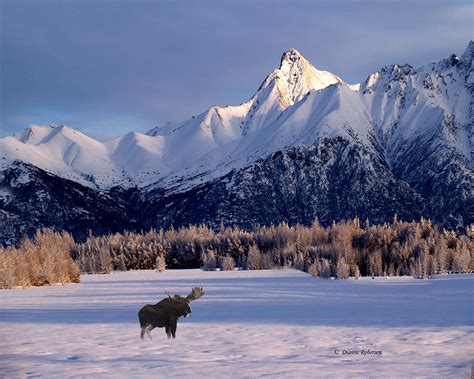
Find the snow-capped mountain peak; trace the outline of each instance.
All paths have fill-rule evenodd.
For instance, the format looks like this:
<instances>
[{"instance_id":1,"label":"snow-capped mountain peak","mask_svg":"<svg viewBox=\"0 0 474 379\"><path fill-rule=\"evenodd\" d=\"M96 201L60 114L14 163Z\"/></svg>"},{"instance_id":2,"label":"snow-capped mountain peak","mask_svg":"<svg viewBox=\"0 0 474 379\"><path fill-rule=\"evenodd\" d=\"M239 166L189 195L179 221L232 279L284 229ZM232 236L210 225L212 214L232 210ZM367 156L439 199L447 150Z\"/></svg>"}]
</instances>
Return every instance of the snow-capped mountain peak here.
<instances>
[{"instance_id":1,"label":"snow-capped mountain peak","mask_svg":"<svg viewBox=\"0 0 474 379\"><path fill-rule=\"evenodd\" d=\"M280 62L280 66L269 75L265 79L254 96L247 102L241 105L249 109L242 123L242 133L245 135L260 129L276 120L284 110L298 102L311 91L323 89L335 83L346 83L337 76L329 72L316 69L300 52L293 48L283 53Z\"/></svg>"},{"instance_id":2,"label":"snow-capped mountain peak","mask_svg":"<svg viewBox=\"0 0 474 379\"><path fill-rule=\"evenodd\" d=\"M24 129L21 133L12 135L14 138L23 143L38 144L46 137L56 128L60 127L60 125L31 125Z\"/></svg>"},{"instance_id":3,"label":"snow-capped mountain peak","mask_svg":"<svg viewBox=\"0 0 474 379\"><path fill-rule=\"evenodd\" d=\"M285 93L291 103L297 102L308 92L312 90L319 90L325 88L334 83L344 83L344 81L337 76L329 72L316 69L309 61L304 58L302 54L295 49L292 48L282 55L280 66L276 73L280 74L279 77L283 82L283 87L287 87Z\"/></svg>"},{"instance_id":4,"label":"snow-capped mountain peak","mask_svg":"<svg viewBox=\"0 0 474 379\"><path fill-rule=\"evenodd\" d=\"M279 67L269 74L262 83L255 94L247 101L237 106L228 106L224 107L214 106L205 112L180 123L169 123L164 126L152 129L147 134L153 136L170 136L174 134L186 139L206 140L207 144L198 148L199 152L207 152L218 146L238 140L245 136L258 130L263 129L272 124L282 113L286 109L302 99L308 92L323 89L335 83L345 84L343 80L330 72L318 70L298 51L293 48L283 53Z\"/></svg>"},{"instance_id":5,"label":"snow-capped mountain peak","mask_svg":"<svg viewBox=\"0 0 474 379\"><path fill-rule=\"evenodd\" d=\"M304 58L300 52L294 48L290 48L288 51L284 52L281 58L280 63L280 68L281 70L284 63L285 62L289 62L293 63L296 62L302 58L304 59Z\"/></svg>"},{"instance_id":6,"label":"snow-capped mountain peak","mask_svg":"<svg viewBox=\"0 0 474 379\"><path fill-rule=\"evenodd\" d=\"M361 91L365 93L370 93L374 91L381 90L385 90L388 84L393 81L397 81L404 77L408 76L413 72L413 68L411 65L407 64L402 65L398 64L393 64L391 65L387 65L382 68L374 73L370 74L366 81L361 85Z\"/></svg>"}]
</instances>

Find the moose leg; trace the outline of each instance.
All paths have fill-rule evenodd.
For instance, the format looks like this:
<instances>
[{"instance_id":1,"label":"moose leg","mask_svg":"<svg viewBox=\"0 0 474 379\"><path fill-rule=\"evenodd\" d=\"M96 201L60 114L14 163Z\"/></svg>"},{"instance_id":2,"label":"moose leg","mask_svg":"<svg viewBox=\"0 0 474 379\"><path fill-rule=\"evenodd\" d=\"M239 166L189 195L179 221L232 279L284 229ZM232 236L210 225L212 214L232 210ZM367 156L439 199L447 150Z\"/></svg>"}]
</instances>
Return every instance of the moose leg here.
<instances>
[{"instance_id":1,"label":"moose leg","mask_svg":"<svg viewBox=\"0 0 474 379\"><path fill-rule=\"evenodd\" d=\"M177 322L177 320L175 321L171 324L170 329L172 337L173 338L177 337L176 336Z\"/></svg>"},{"instance_id":2,"label":"moose leg","mask_svg":"<svg viewBox=\"0 0 474 379\"><path fill-rule=\"evenodd\" d=\"M170 338L171 338L171 334L170 327L167 326L165 330L166 332L167 337Z\"/></svg>"},{"instance_id":3,"label":"moose leg","mask_svg":"<svg viewBox=\"0 0 474 379\"><path fill-rule=\"evenodd\" d=\"M145 330L144 330L149 338L151 341L152 339L150 332L153 328L153 326L149 324L145 327Z\"/></svg>"}]
</instances>

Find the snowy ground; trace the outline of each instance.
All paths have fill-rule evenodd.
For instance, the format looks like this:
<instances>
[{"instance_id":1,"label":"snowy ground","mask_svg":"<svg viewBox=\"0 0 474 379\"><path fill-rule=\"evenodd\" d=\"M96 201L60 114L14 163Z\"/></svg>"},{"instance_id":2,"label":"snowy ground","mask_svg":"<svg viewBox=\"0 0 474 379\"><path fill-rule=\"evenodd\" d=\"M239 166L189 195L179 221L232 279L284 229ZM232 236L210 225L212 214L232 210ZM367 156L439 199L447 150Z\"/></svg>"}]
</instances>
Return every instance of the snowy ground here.
<instances>
[{"instance_id":1,"label":"snowy ground","mask_svg":"<svg viewBox=\"0 0 474 379\"><path fill-rule=\"evenodd\" d=\"M144 271L82 276L82 284L0 291L0 377L31 376L97 376L210 377L264 377L372 376L423 377L445 376L470 377L474 342L473 301L474 275L440 277L433 280L416 280L409 278L369 279L341 281L314 279L303 273L291 270L224 272L203 272L198 270L160 272ZM179 320L176 340L168 340L163 329L152 330L153 340L140 340L137 312L145 303L155 303L163 297L163 290L185 294L195 285L203 285L206 295L192 304L193 314L187 319ZM344 350L359 351L359 354L344 354ZM367 350L382 353L362 355Z\"/></svg>"}]
</instances>

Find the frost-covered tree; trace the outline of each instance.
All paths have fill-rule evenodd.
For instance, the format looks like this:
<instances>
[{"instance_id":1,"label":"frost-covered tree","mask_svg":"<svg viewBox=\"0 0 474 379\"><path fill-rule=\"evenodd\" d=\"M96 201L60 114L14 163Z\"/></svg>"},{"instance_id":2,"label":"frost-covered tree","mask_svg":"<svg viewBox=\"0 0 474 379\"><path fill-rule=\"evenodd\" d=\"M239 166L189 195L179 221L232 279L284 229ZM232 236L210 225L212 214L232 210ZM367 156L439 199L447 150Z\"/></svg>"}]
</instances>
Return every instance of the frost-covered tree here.
<instances>
[{"instance_id":1,"label":"frost-covered tree","mask_svg":"<svg viewBox=\"0 0 474 379\"><path fill-rule=\"evenodd\" d=\"M205 271L215 271L217 266L217 263L215 254L213 250L209 250L208 252L204 253L201 255L202 265L202 269Z\"/></svg>"},{"instance_id":2,"label":"frost-covered tree","mask_svg":"<svg viewBox=\"0 0 474 379\"><path fill-rule=\"evenodd\" d=\"M336 266L336 277L339 279L347 279L349 276L350 272L350 268L346 261L344 257L342 257L338 259Z\"/></svg>"},{"instance_id":3,"label":"frost-covered tree","mask_svg":"<svg viewBox=\"0 0 474 379\"><path fill-rule=\"evenodd\" d=\"M352 264L350 268L351 268L351 276L353 276L357 281L360 277L360 273L359 266L356 264Z\"/></svg>"},{"instance_id":4,"label":"frost-covered tree","mask_svg":"<svg viewBox=\"0 0 474 379\"><path fill-rule=\"evenodd\" d=\"M467 241L461 240L457 247L452 254L452 258L451 271L456 273L469 272L470 270L471 259L472 259L471 255L473 252L468 250Z\"/></svg>"},{"instance_id":5,"label":"frost-covered tree","mask_svg":"<svg viewBox=\"0 0 474 379\"><path fill-rule=\"evenodd\" d=\"M326 259L330 275L337 275L337 262L342 257L350 268L350 275L355 276L352 268L357 266L361 276L402 275L417 275L416 271L425 271L424 276L451 271L456 272L468 272L474 270L473 241L470 237L439 229L428 220L424 219L419 222L404 222L395 217L392 224L367 224L362 228L358 219L339 222L325 228L315 220L311 226L297 225L291 226L285 223L279 225L256 227L252 230L243 230L225 225L216 230L204 225L191 225L185 228L143 232L127 232L101 236L89 236L84 243L76 245L71 254L83 272L108 272L112 270L155 269L158 256L164 255L170 268L186 268L204 266L204 261L209 262L206 266L214 269L218 257L232 256L237 262L238 267L249 269L265 269L274 267L294 267L307 271L312 262L317 262L318 272L321 276L321 262ZM425 252L423 261L417 262L421 245ZM211 255L210 250L214 255L214 261Z\"/></svg>"},{"instance_id":6,"label":"frost-covered tree","mask_svg":"<svg viewBox=\"0 0 474 379\"><path fill-rule=\"evenodd\" d=\"M434 257L436 265L436 272L442 274L447 273L449 266L448 257L447 244L445 240L440 233L435 240L435 253Z\"/></svg>"},{"instance_id":7,"label":"frost-covered tree","mask_svg":"<svg viewBox=\"0 0 474 379\"><path fill-rule=\"evenodd\" d=\"M303 271L305 266L304 258L303 253L295 253L293 257L293 265L294 269Z\"/></svg>"},{"instance_id":8,"label":"frost-covered tree","mask_svg":"<svg viewBox=\"0 0 474 379\"><path fill-rule=\"evenodd\" d=\"M375 250L371 255L369 259L369 269L370 274L372 277L377 276L381 276L383 275L382 266L382 258L381 251L379 250Z\"/></svg>"},{"instance_id":9,"label":"frost-covered tree","mask_svg":"<svg viewBox=\"0 0 474 379\"><path fill-rule=\"evenodd\" d=\"M156 270L159 272L164 272L166 269L166 261L164 255L158 255L156 261Z\"/></svg>"},{"instance_id":10,"label":"frost-covered tree","mask_svg":"<svg viewBox=\"0 0 474 379\"><path fill-rule=\"evenodd\" d=\"M308 269L308 273L314 278L316 278L318 275L318 271L317 264L315 263L313 263L309 265Z\"/></svg>"},{"instance_id":11,"label":"frost-covered tree","mask_svg":"<svg viewBox=\"0 0 474 379\"><path fill-rule=\"evenodd\" d=\"M415 261L415 278L422 279L427 278L434 273L434 266L430 257L428 244L425 242L421 242L415 249L415 254L417 254Z\"/></svg>"},{"instance_id":12,"label":"frost-covered tree","mask_svg":"<svg viewBox=\"0 0 474 379\"><path fill-rule=\"evenodd\" d=\"M227 256L221 258L221 266L222 270L227 271L231 271L235 269L235 261L233 257L229 255L225 255Z\"/></svg>"},{"instance_id":13,"label":"frost-covered tree","mask_svg":"<svg viewBox=\"0 0 474 379\"><path fill-rule=\"evenodd\" d=\"M331 276L331 268L330 264L328 260L324 258L323 257L319 263L319 270L318 268L319 276L322 278L330 278Z\"/></svg>"},{"instance_id":14,"label":"frost-covered tree","mask_svg":"<svg viewBox=\"0 0 474 379\"><path fill-rule=\"evenodd\" d=\"M75 247L75 243L71 235L65 232L61 233L46 229L41 229L36 232L34 242L25 237L18 248L11 247L6 249L0 249L0 288L11 288L17 286L37 286L48 285L56 283L77 283L80 279L80 272L78 267L71 257L71 252Z\"/></svg>"},{"instance_id":15,"label":"frost-covered tree","mask_svg":"<svg viewBox=\"0 0 474 379\"><path fill-rule=\"evenodd\" d=\"M264 253L266 254L262 254L261 267L262 269L266 270L271 269L273 268L273 264L272 253Z\"/></svg>"},{"instance_id":16,"label":"frost-covered tree","mask_svg":"<svg viewBox=\"0 0 474 379\"><path fill-rule=\"evenodd\" d=\"M252 244L249 248L246 265L246 269L251 270L257 270L261 269L262 265L262 256L258 247Z\"/></svg>"}]
</instances>

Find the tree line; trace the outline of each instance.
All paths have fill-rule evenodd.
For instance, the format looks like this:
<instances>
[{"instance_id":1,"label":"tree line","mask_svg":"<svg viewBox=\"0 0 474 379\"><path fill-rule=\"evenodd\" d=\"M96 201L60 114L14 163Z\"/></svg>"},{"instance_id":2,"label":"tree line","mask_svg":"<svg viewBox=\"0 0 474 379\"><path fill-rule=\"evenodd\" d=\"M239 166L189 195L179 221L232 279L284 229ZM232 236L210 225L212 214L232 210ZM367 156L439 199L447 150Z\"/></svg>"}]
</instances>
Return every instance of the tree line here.
<instances>
[{"instance_id":1,"label":"tree line","mask_svg":"<svg viewBox=\"0 0 474 379\"><path fill-rule=\"evenodd\" d=\"M239 269L252 270L278 268L293 268L307 272L314 277L345 279L349 277L372 276L398 276L409 275L418 278L428 278L436 274L474 272L474 236L472 226L463 235L437 228L430 220L422 219L418 222L403 222L395 218L391 224L371 225L367 220L363 225L357 218L323 227L317 220L309 226L299 225L291 226L285 223L273 226L257 226L250 230L221 226L219 230L214 230L204 225L190 226L184 228L143 232L128 232L99 236L89 235L85 243L75 243L71 235L65 232L56 232L46 229L38 231L33 241L25 238L18 248L12 247L0 250L0 288L7 288L17 285L25 286L79 281L79 273L109 273L115 270L155 269L162 272L167 268L201 268L205 270L230 270Z\"/></svg>"},{"instance_id":2,"label":"tree line","mask_svg":"<svg viewBox=\"0 0 474 379\"><path fill-rule=\"evenodd\" d=\"M222 226L218 231L203 225L158 231L153 229L145 233L128 232L96 237L91 234L83 244L78 245L72 254L82 272L110 272L114 270L157 269L162 271L166 268L202 268L206 270L260 269L281 268L293 268L309 272L314 276L343 278L365 276L392 276L411 275L418 278L426 278L436 274L474 272L473 237L469 228L465 236L441 229L432 224L430 220L422 219L418 222L402 222L395 218L391 224L371 225L366 221L362 227L358 218L350 221L336 223L324 228L317 220L310 226L299 225L291 226L285 223L273 226L257 226L251 231Z\"/></svg>"}]
</instances>

